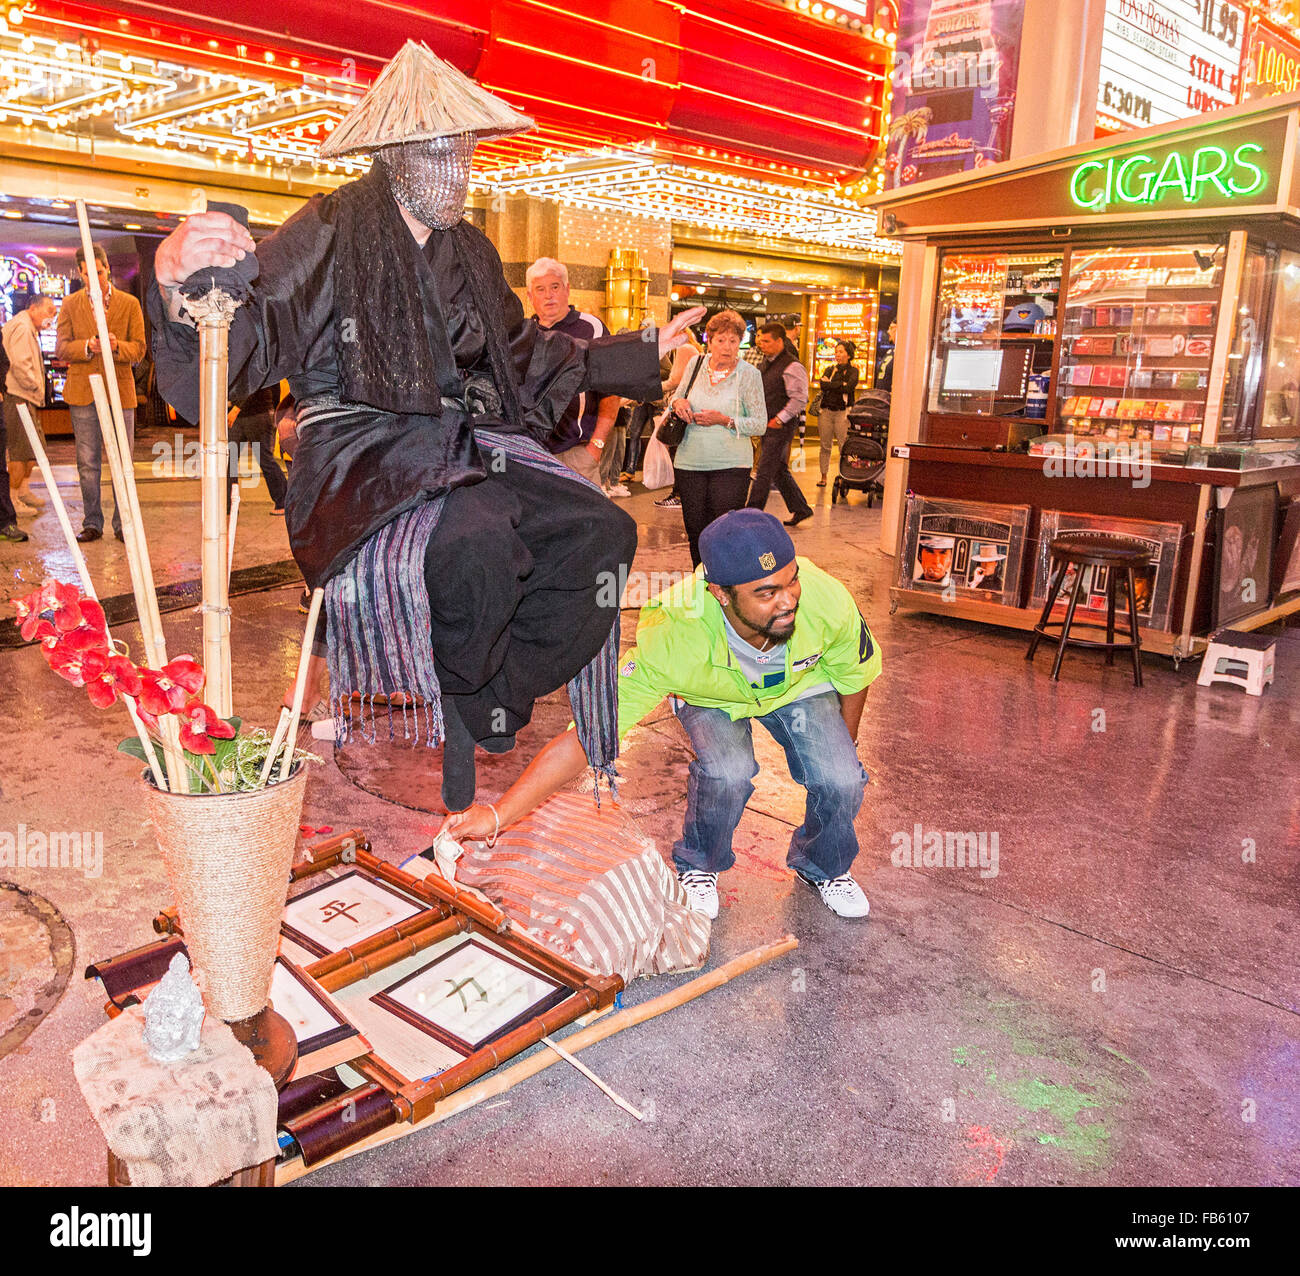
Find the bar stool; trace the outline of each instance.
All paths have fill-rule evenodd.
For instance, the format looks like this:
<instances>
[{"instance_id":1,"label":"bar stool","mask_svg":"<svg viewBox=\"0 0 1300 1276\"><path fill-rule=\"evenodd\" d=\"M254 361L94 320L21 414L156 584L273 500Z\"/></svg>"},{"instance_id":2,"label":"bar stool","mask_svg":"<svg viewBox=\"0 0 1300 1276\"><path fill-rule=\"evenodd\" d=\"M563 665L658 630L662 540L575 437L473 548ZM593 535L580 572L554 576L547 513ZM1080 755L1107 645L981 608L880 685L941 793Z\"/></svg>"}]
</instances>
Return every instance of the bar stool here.
<instances>
[{"instance_id":1,"label":"bar stool","mask_svg":"<svg viewBox=\"0 0 1300 1276\"><path fill-rule=\"evenodd\" d=\"M1132 656L1135 686L1142 687L1141 650L1137 619L1135 571L1149 565L1151 550L1143 541L1116 534L1067 532L1053 538L1050 548L1052 573L1046 602L1035 628L1025 659L1032 661L1039 642L1048 634L1051 613L1062 587L1068 567L1075 566L1075 578L1061 632L1051 675L1057 681L1066 646L1106 650L1106 665L1113 665L1115 650L1129 650ZM1106 638L1105 642L1075 637L1071 632L1087 567L1107 571L1107 603ZM1129 634L1126 640L1115 641L1116 587L1119 573L1123 573L1126 593ZM1078 627L1103 628L1100 622L1078 621Z\"/></svg>"}]
</instances>

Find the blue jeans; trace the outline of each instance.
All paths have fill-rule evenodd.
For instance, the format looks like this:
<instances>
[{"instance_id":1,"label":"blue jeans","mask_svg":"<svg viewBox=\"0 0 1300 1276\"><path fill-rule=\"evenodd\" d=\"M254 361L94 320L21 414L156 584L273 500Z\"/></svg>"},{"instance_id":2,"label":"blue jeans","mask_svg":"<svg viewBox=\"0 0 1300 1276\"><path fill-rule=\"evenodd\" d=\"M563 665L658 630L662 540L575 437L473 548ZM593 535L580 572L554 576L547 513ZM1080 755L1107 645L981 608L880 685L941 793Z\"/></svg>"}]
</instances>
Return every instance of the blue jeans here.
<instances>
[{"instance_id":1,"label":"blue jeans","mask_svg":"<svg viewBox=\"0 0 1300 1276\"><path fill-rule=\"evenodd\" d=\"M102 468L102 437L95 405L68 405L76 443L76 458L83 505L83 528L92 528L102 533L104 522L101 500ZM123 414L127 434L133 450L134 442L134 409L124 409ZM121 515L115 498L112 525L115 533L121 533ZM129 465L133 462L129 456L124 463Z\"/></svg>"},{"instance_id":2,"label":"blue jeans","mask_svg":"<svg viewBox=\"0 0 1300 1276\"><path fill-rule=\"evenodd\" d=\"M837 877L849 870L859 850L853 822L862 802L867 777L840 712L839 697L832 690L788 705L757 718L784 750L792 778L808 790L804 822L791 836L787 866L814 881ZM673 846L673 859L678 868L720 872L733 866L732 838L753 789L752 779L759 773L753 750L751 719L732 720L724 710L679 703L675 712L688 733L696 756L689 768L687 811L682 836Z\"/></svg>"}]
</instances>

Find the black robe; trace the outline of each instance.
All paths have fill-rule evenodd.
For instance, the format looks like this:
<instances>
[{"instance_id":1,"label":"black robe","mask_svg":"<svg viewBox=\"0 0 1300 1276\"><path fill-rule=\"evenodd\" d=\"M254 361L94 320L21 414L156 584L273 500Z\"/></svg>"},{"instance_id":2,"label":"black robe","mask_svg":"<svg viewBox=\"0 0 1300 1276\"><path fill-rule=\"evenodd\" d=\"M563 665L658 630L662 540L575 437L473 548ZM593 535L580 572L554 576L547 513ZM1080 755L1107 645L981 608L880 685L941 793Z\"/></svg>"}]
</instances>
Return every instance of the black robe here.
<instances>
[{"instance_id":1,"label":"black robe","mask_svg":"<svg viewBox=\"0 0 1300 1276\"><path fill-rule=\"evenodd\" d=\"M418 502L485 477L485 465L471 434L475 426L528 433L543 444L574 397L583 390L649 402L660 395L658 343L638 333L583 342L528 322L490 241L467 221L448 231L434 231L423 249L416 244L376 171L367 177L311 201L257 248L259 272L252 299L237 310L229 333L229 395L234 402L284 378L300 403L343 402L355 410L330 417L328 426L304 432L295 451L285 514L291 548L310 588L321 584L344 566L367 536ZM195 328L169 320L160 293L151 286L147 300L160 393L185 418L197 421L199 340ZM514 383L502 393L500 411L462 402L467 377L503 378L490 346L499 333ZM408 377L407 363L436 368L436 386ZM403 287L414 295L421 332L401 304ZM393 348L416 353L393 365ZM356 314L340 314L340 290ZM369 341L361 360L350 345Z\"/></svg>"}]
</instances>

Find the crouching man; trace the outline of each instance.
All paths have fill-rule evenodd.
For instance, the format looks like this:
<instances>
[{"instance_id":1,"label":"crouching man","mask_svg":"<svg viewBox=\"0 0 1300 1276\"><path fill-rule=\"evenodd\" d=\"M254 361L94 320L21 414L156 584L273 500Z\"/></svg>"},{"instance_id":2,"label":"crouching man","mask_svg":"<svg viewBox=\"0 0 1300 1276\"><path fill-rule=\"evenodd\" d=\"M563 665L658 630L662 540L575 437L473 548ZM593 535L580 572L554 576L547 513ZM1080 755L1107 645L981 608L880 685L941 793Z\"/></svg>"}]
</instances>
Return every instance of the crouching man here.
<instances>
[{"instance_id":1,"label":"crouching man","mask_svg":"<svg viewBox=\"0 0 1300 1276\"><path fill-rule=\"evenodd\" d=\"M846 586L797 554L790 536L776 518L757 509L740 509L719 516L700 535L701 568L647 604L640 614L636 645L619 670L619 738L669 697L697 755L690 765L685 823L672 855L693 907L712 918L718 914L717 876L734 865L732 841L758 772L752 741L752 720L756 718L784 749L792 778L808 790L804 822L792 835L787 863L839 917L866 917L870 903L849 871L859 849L853 823L861 804L866 776L857 755L856 738L869 684L881 671L881 655ZM548 743L497 805L479 804L448 818L443 828L459 839L487 838L521 818L588 766L573 728Z\"/></svg>"}]
</instances>

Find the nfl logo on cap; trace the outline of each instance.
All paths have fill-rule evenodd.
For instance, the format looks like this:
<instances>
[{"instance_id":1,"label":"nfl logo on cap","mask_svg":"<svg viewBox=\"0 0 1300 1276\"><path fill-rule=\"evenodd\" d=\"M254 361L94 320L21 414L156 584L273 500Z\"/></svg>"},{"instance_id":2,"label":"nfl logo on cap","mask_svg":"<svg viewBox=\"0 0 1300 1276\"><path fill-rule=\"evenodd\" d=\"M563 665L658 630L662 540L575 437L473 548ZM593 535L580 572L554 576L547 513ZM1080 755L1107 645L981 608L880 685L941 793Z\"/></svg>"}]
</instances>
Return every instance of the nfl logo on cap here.
<instances>
[{"instance_id":1,"label":"nfl logo on cap","mask_svg":"<svg viewBox=\"0 0 1300 1276\"><path fill-rule=\"evenodd\" d=\"M771 552L765 552L758 559L760 567L767 571L771 571L775 569L776 565L776 556Z\"/></svg>"}]
</instances>

